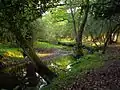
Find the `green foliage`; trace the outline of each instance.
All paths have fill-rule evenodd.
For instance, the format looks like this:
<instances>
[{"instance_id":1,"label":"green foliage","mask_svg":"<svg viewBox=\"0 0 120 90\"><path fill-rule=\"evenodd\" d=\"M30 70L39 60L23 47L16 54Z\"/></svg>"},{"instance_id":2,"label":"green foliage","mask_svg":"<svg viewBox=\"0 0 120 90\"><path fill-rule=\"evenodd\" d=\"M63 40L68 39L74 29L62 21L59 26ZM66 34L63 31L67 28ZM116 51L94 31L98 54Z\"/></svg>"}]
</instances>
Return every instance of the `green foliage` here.
<instances>
[{"instance_id":1,"label":"green foliage","mask_svg":"<svg viewBox=\"0 0 120 90\"><path fill-rule=\"evenodd\" d=\"M56 58L49 62L48 63L49 66L49 63L51 68L53 64L54 67L54 65L58 67L56 70L59 69L60 70L64 70L62 71L66 70L68 69L66 69L69 64L73 63L75 59L71 56L64 56ZM55 71L58 72L60 71Z\"/></svg>"},{"instance_id":2,"label":"green foliage","mask_svg":"<svg viewBox=\"0 0 120 90\"><path fill-rule=\"evenodd\" d=\"M64 43L73 44L76 42L72 39L70 38L62 38L64 39L60 39L59 41Z\"/></svg>"},{"instance_id":3,"label":"green foliage","mask_svg":"<svg viewBox=\"0 0 120 90\"><path fill-rule=\"evenodd\" d=\"M4 28L0 28L0 42L3 43L13 42L15 39L14 35L9 31L8 30Z\"/></svg>"},{"instance_id":4,"label":"green foliage","mask_svg":"<svg viewBox=\"0 0 120 90\"><path fill-rule=\"evenodd\" d=\"M33 39L33 34L32 36L33 31L36 30L36 31L33 33L37 33L35 32L37 31L35 26L36 25L31 24L31 22L32 22L38 18L40 18L43 13L49 8L49 4L52 7L51 3L52 4L59 2L59 0L46 0L48 1L40 0L12 0L14 1L8 0L4 0L0 1L0 26L3 31L4 28L4 32L1 32L0 31L0 35L2 33L2 38L5 34L6 35L5 38L8 38L5 32L6 30L9 37L9 33L11 37L15 35L16 35L16 32L19 32L19 34L23 34L22 35L25 39L26 33L30 35L27 35ZM14 35L11 35L11 33L14 34ZM32 40L29 42L33 42ZM13 39L12 37L11 41ZM40 25L39 28L40 30Z\"/></svg>"},{"instance_id":5,"label":"green foliage","mask_svg":"<svg viewBox=\"0 0 120 90\"><path fill-rule=\"evenodd\" d=\"M56 41L56 43L59 38L64 38L68 36L68 37L72 37L72 35L71 28L69 28L70 24L68 27L68 20L70 15L67 13L67 9L66 8L61 6L62 7L53 8L46 12L42 18L43 27L44 35L44 39L48 41L52 42Z\"/></svg>"},{"instance_id":6,"label":"green foliage","mask_svg":"<svg viewBox=\"0 0 120 90\"><path fill-rule=\"evenodd\" d=\"M109 19L113 16L120 13L119 8L120 10L120 5L119 0L96 0L96 3L99 5L94 5L93 8L94 14L92 14L96 17L94 18L100 18L105 19L105 18Z\"/></svg>"},{"instance_id":7,"label":"green foliage","mask_svg":"<svg viewBox=\"0 0 120 90\"><path fill-rule=\"evenodd\" d=\"M68 20L68 16L67 9L65 7L61 6L62 7L58 7L56 8L50 9L50 13L53 18L51 19L53 19L53 23L59 22L62 21Z\"/></svg>"},{"instance_id":8,"label":"green foliage","mask_svg":"<svg viewBox=\"0 0 120 90\"><path fill-rule=\"evenodd\" d=\"M120 22L119 17L118 15L114 16L110 19L102 19L98 18L100 19L95 19L94 16L89 15L87 23L86 23L84 35L86 36L90 36L92 34L93 37L96 38L100 39L101 37L106 35L106 32L107 34L109 30L113 30L116 26L118 23L119 25L119 20ZM117 17L118 20L116 20ZM102 42L101 40L100 42Z\"/></svg>"},{"instance_id":9,"label":"green foliage","mask_svg":"<svg viewBox=\"0 0 120 90\"><path fill-rule=\"evenodd\" d=\"M38 48L42 48L47 49L54 48L58 48L59 49L64 47L60 45L56 45L45 42L35 42L34 44L35 46L33 47Z\"/></svg>"},{"instance_id":10,"label":"green foliage","mask_svg":"<svg viewBox=\"0 0 120 90\"><path fill-rule=\"evenodd\" d=\"M103 65L102 54L96 53L92 55L87 55L84 57L80 59L80 64L77 64L73 66L73 68L74 66L73 71L76 71L75 67L76 69L77 67L79 71L80 69L81 73L83 70L83 72L87 70L92 69L98 68Z\"/></svg>"},{"instance_id":11,"label":"green foliage","mask_svg":"<svg viewBox=\"0 0 120 90\"><path fill-rule=\"evenodd\" d=\"M7 58L14 60L12 59L17 60L23 59L22 52L21 54L21 49L20 48L16 48L12 47L9 45L0 44L0 55L3 55L5 57L9 57Z\"/></svg>"},{"instance_id":12,"label":"green foliage","mask_svg":"<svg viewBox=\"0 0 120 90\"><path fill-rule=\"evenodd\" d=\"M39 39L43 39L44 41L44 24L41 19L42 18L39 18L35 20L29 24L27 28L24 28L23 34L24 32L23 36L26 37L24 36L32 37L33 43L37 40ZM25 31L26 31L26 32L25 33ZM30 33L30 34L29 35L29 33Z\"/></svg>"},{"instance_id":13,"label":"green foliage","mask_svg":"<svg viewBox=\"0 0 120 90\"><path fill-rule=\"evenodd\" d=\"M102 34L106 33L109 29L108 24L109 26L109 22L106 20L99 20L101 19L97 20L95 19L90 15L88 18L88 22L86 23L85 32L84 31L85 35L90 35L90 32L93 36L98 37Z\"/></svg>"}]
</instances>

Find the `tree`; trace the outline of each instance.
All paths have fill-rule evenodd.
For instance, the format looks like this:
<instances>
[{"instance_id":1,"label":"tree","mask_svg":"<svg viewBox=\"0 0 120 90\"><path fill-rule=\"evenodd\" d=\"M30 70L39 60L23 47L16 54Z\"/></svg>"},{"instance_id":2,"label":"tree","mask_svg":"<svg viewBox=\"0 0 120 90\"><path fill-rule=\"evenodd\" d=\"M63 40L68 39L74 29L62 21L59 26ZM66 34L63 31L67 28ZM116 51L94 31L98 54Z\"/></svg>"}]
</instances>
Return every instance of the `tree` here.
<instances>
[{"instance_id":1,"label":"tree","mask_svg":"<svg viewBox=\"0 0 120 90\"><path fill-rule=\"evenodd\" d=\"M22 31L24 31L25 26L27 29L28 24L31 22L35 20L42 15L42 13L47 9L45 8L47 4L45 3L49 3L49 1L39 0L41 1L37 0L11 0L13 1L9 0L3 0L1 1L0 2L0 27L3 28L7 29L8 30L14 34L18 43L20 46L24 51L29 58L33 63L36 68L38 73L45 79L48 81L51 81L56 75L45 66L47 65L45 65L41 62L39 58L36 54L34 50L31 45L30 45L25 37L23 37Z\"/></svg>"},{"instance_id":2,"label":"tree","mask_svg":"<svg viewBox=\"0 0 120 90\"><path fill-rule=\"evenodd\" d=\"M72 1L70 0L70 10L73 22L73 27L74 27L73 31L74 29L74 34L76 43L75 50L75 54L76 58L81 58L79 57L83 56L82 43L82 38L85 25L86 24L89 11L89 7L90 9L89 4L89 0L85 0L83 3L83 1L79 2L81 1L78 2L84 4L80 6L78 8L78 6L74 6L74 3L72 6ZM73 9L76 8L75 10L77 10L77 8L81 9L80 10L79 14L78 18L79 16L78 21L78 28L75 27L77 27L76 24L77 26L75 19L75 17L74 13L76 12L73 12ZM81 18L82 16L82 20Z\"/></svg>"},{"instance_id":3,"label":"tree","mask_svg":"<svg viewBox=\"0 0 120 90\"><path fill-rule=\"evenodd\" d=\"M86 7L85 7L83 19L79 28L77 38L77 46L76 44L77 48L77 56L79 56L83 55L82 46L82 37L84 29L87 19L89 11L89 0L86 0Z\"/></svg>"},{"instance_id":4,"label":"tree","mask_svg":"<svg viewBox=\"0 0 120 90\"><path fill-rule=\"evenodd\" d=\"M43 37L44 40L51 42L57 43L58 41L59 40L63 38L70 37L68 38L72 38L71 31L72 31L68 22L69 22L71 18L69 18L70 16L68 12L67 14L67 10L65 6L58 6L60 7L51 8L44 14L41 20L43 24L43 31L45 31L41 34L45 35Z\"/></svg>"},{"instance_id":5,"label":"tree","mask_svg":"<svg viewBox=\"0 0 120 90\"><path fill-rule=\"evenodd\" d=\"M104 44L103 52L104 54L108 43L111 44L113 41L115 35L111 35L115 33L114 32L119 30L119 25L120 27L119 22L119 18L120 10L119 12L120 6L119 0L106 0L102 1L104 0L100 0L95 2L97 2L97 5L93 6L93 10L94 14L93 14L95 17L95 19L99 19L97 18L102 19L107 19L109 22L109 29L106 35L106 39L107 38ZM117 20L115 19L117 16Z\"/></svg>"}]
</instances>

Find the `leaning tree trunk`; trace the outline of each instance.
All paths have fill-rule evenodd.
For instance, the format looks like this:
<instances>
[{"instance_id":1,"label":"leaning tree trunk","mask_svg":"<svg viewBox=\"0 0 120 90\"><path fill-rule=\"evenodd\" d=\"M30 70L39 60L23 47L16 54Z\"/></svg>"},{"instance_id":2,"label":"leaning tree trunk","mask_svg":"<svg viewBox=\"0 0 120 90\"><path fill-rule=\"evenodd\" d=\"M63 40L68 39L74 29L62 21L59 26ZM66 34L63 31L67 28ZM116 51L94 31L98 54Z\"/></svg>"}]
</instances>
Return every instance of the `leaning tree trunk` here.
<instances>
[{"instance_id":1,"label":"leaning tree trunk","mask_svg":"<svg viewBox=\"0 0 120 90\"><path fill-rule=\"evenodd\" d=\"M25 40L21 33L19 29L15 28L13 24L13 27L10 29L12 33L16 36L17 41L19 42L20 46L24 51L29 58L33 63L37 70L37 71L39 74L41 76L48 82L52 81L53 78L56 77L56 74L49 70L47 66L42 63L39 58L36 54L33 48L27 43L26 38Z\"/></svg>"},{"instance_id":2,"label":"leaning tree trunk","mask_svg":"<svg viewBox=\"0 0 120 90\"><path fill-rule=\"evenodd\" d=\"M77 37L76 50L76 56L79 57L83 56L82 43L82 37L85 25L87 20L89 9L89 0L86 0L86 7L84 11L84 14L82 22L78 31Z\"/></svg>"}]
</instances>

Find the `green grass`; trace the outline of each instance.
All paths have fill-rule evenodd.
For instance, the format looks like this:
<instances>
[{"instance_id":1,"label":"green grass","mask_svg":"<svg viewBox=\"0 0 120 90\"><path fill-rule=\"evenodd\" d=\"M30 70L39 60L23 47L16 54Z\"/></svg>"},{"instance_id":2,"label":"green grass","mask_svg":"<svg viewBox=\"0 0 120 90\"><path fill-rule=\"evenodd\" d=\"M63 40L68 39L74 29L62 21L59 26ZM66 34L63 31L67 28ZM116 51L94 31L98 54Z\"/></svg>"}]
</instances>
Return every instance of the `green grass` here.
<instances>
[{"instance_id":1,"label":"green grass","mask_svg":"<svg viewBox=\"0 0 120 90\"><path fill-rule=\"evenodd\" d=\"M35 42L34 45L35 48L43 48L48 49L55 48L59 48L60 49L64 47L60 45L56 45L45 42Z\"/></svg>"},{"instance_id":2,"label":"green grass","mask_svg":"<svg viewBox=\"0 0 120 90\"><path fill-rule=\"evenodd\" d=\"M78 72L76 70L78 69L79 71L84 72L88 70L98 68L102 66L104 64L102 55L101 54L97 52L98 53L95 53L91 55L87 55L80 59L79 58L80 62L80 63L73 66L73 71L76 72L74 71ZM76 68L77 68L77 69L76 69Z\"/></svg>"},{"instance_id":3,"label":"green grass","mask_svg":"<svg viewBox=\"0 0 120 90\"><path fill-rule=\"evenodd\" d=\"M20 48L15 48L9 45L3 44L1 42L0 47L0 55L4 55L10 57L14 59L15 57L15 59L17 58L20 59L18 58L23 58L23 57L20 51ZM36 42L35 44L34 42L34 47L37 48L50 49L54 48L58 49L62 49L67 48L60 45L56 45L44 42Z\"/></svg>"},{"instance_id":4,"label":"green grass","mask_svg":"<svg viewBox=\"0 0 120 90\"><path fill-rule=\"evenodd\" d=\"M19 52L20 49L19 48L15 48L8 45L0 44L0 54L4 54L6 52L14 52L12 53L16 52Z\"/></svg>"},{"instance_id":5,"label":"green grass","mask_svg":"<svg viewBox=\"0 0 120 90\"><path fill-rule=\"evenodd\" d=\"M55 69L55 72L58 73L59 73L60 70L66 70L67 66L75 61L75 59L71 56L61 56L63 57L54 58L53 60L49 61L45 61L45 65L46 63L49 67L50 68L53 70L54 69ZM55 66L57 68L54 68ZM62 74L62 73L61 72L61 74Z\"/></svg>"},{"instance_id":6,"label":"green grass","mask_svg":"<svg viewBox=\"0 0 120 90\"><path fill-rule=\"evenodd\" d=\"M59 60L59 58L56 62L56 60L54 61L60 65L60 67L58 67L58 70L55 70L58 75L59 75L58 78L54 79L54 81L48 86L42 89L45 90L61 90L62 87L66 87L73 83L75 79L75 78L80 75L80 78L83 77L86 72L90 70L99 68L103 66L104 64L103 58L101 54L99 53L95 53L91 55L87 55L78 60L75 61L74 59L69 56L66 56ZM69 72L66 68L66 66L71 63L71 64L76 62L80 62L78 63L77 63L71 67L71 69ZM61 68L65 70L64 71L60 71L59 68L61 69ZM63 68L62 67L63 65Z\"/></svg>"},{"instance_id":7,"label":"green grass","mask_svg":"<svg viewBox=\"0 0 120 90\"><path fill-rule=\"evenodd\" d=\"M20 59L18 58L23 58L21 51L20 53L20 48L15 48L9 45L0 43L0 55L5 55L3 56L9 57L13 59L18 59L16 58ZM56 45L44 42L37 42L34 44L35 48L39 48L48 49L54 48L61 49L65 47L58 45Z\"/></svg>"},{"instance_id":8,"label":"green grass","mask_svg":"<svg viewBox=\"0 0 120 90\"><path fill-rule=\"evenodd\" d=\"M7 57L11 60L19 60L23 59L22 53L20 52L20 48L15 48L9 45L3 44L0 43L0 55L4 55L2 56Z\"/></svg>"},{"instance_id":9,"label":"green grass","mask_svg":"<svg viewBox=\"0 0 120 90\"><path fill-rule=\"evenodd\" d=\"M58 41L65 43L74 44L75 42L75 41L70 39L70 38L66 39L61 39Z\"/></svg>"}]
</instances>

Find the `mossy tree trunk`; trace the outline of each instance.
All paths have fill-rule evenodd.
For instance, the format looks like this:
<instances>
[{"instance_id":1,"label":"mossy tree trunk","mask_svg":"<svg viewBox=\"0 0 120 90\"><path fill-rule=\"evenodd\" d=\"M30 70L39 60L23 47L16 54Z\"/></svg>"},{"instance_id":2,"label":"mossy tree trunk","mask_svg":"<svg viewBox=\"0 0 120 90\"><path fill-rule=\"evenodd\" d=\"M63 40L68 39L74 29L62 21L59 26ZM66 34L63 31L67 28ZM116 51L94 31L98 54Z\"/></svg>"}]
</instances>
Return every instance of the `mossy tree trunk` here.
<instances>
[{"instance_id":1,"label":"mossy tree trunk","mask_svg":"<svg viewBox=\"0 0 120 90\"><path fill-rule=\"evenodd\" d=\"M47 66L42 63L42 62L36 54L33 48L26 40L22 35L22 34L18 28L16 28L14 23L12 24L11 25L10 31L15 35L18 42L19 42L20 46L24 51L29 58L33 63L37 70L37 71L39 74L40 75L48 82L52 81L53 78L56 77L56 74L54 73L50 70L49 70Z\"/></svg>"},{"instance_id":2,"label":"mossy tree trunk","mask_svg":"<svg viewBox=\"0 0 120 90\"><path fill-rule=\"evenodd\" d=\"M108 31L106 37L107 38L104 44L102 54L106 54L105 53L107 46L108 43L110 39L111 36L110 33L111 35L110 31Z\"/></svg>"},{"instance_id":3,"label":"mossy tree trunk","mask_svg":"<svg viewBox=\"0 0 120 90\"><path fill-rule=\"evenodd\" d=\"M82 37L85 25L86 24L89 11L89 0L86 0L86 6L84 10L84 14L82 22L80 25L77 35L76 49L76 55L78 58L82 56L83 56L82 43Z\"/></svg>"}]
</instances>

